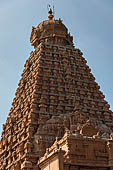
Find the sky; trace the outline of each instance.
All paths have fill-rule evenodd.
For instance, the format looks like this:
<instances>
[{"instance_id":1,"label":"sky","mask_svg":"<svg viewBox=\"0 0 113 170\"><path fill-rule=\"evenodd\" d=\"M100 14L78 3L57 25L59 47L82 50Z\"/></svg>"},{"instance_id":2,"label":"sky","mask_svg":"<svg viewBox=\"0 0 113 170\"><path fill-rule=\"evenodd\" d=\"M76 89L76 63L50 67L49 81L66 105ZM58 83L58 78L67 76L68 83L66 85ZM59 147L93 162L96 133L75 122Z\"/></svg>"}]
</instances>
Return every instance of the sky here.
<instances>
[{"instance_id":1,"label":"sky","mask_svg":"<svg viewBox=\"0 0 113 170\"><path fill-rule=\"evenodd\" d=\"M61 18L66 26L69 30L74 39L75 48L79 48L83 53L92 72L96 79L96 82L101 86L101 90L105 96L105 100L107 100L111 107L111 110L113 110L113 0L0 0L0 135L2 131L2 126L5 122L11 106L23 70L26 59L30 56L30 52L34 50L29 41L32 28L32 26L36 26L44 20L47 20L48 11L47 9L47 5L55 6L55 19Z\"/></svg>"}]
</instances>

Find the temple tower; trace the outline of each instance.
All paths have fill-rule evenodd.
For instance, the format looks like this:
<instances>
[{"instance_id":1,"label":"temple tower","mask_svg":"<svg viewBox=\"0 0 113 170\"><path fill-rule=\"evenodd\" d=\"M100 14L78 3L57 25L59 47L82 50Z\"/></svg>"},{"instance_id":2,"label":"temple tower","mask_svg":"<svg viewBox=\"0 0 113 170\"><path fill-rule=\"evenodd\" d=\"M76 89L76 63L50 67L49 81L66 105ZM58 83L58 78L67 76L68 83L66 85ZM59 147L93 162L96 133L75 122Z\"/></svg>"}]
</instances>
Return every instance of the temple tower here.
<instances>
[{"instance_id":1,"label":"temple tower","mask_svg":"<svg viewBox=\"0 0 113 170\"><path fill-rule=\"evenodd\" d=\"M63 24L61 19L57 20L54 20L52 11L50 8L49 13L48 20L41 22L36 28L32 26L32 30L30 40L32 46L34 46L34 51L31 53L24 66L25 66L17 89L15 95L6 123L3 126L3 130L0 143L0 170L28 170L49 169L47 164L49 159L49 165L53 161L55 169L66 170L74 169L78 170L82 169L107 170L113 167L113 147L112 140L113 118L113 113L109 109L109 104L104 100L104 96L100 90L100 88L91 72L91 70L88 66L82 52L78 49L74 47L73 38L64 24ZM55 153L60 163L58 167L53 160ZM50 157L53 153L53 158Z\"/></svg>"}]
</instances>

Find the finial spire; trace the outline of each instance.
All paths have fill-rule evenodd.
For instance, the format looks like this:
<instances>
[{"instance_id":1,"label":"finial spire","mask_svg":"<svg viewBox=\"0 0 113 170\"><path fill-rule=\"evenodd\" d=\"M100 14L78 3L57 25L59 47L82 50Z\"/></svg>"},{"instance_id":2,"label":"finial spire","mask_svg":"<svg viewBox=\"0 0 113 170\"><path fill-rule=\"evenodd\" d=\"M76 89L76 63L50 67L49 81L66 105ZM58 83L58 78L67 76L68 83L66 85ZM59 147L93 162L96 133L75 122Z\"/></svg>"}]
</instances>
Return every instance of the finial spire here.
<instances>
[{"instance_id":1,"label":"finial spire","mask_svg":"<svg viewBox=\"0 0 113 170\"><path fill-rule=\"evenodd\" d=\"M48 17L51 21L52 20L54 16L53 13L52 9L51 9L50 5L48 5L49 9L48 7L48 15L49 13Z\"/></svg>"}]
</instances>

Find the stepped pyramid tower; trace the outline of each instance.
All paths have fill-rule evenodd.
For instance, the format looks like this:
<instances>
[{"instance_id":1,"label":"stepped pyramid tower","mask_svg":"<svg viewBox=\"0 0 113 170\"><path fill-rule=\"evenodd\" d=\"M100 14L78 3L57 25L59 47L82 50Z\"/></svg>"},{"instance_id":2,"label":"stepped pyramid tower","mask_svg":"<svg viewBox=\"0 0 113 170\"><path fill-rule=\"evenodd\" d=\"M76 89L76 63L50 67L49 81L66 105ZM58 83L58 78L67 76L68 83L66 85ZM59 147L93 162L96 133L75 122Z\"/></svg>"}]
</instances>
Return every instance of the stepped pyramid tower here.
<instances>
[{"instance_id":1,"label":"stepped pyramid tower","mask_svg":"<svg viewBox=\"0 0 113 170\"><path fill-rule=\"evenodd\" d=\"M73 38L68 31L68 30L61 20L54 20L52 11L50 8L49 13L48 20L41 22L37 27L33 27L30 39L31 44L34 46L34 50L30 55L25 64L25 67L21 78L6 122L3 127L0 144L0 170L113 170L113 136L112 132L113 128L113 114L108 103L104 100L104 96L100 90L100 88L91 72L91 70L88 66L82 52L73 46Z\"/></svg>"}]
</instances>

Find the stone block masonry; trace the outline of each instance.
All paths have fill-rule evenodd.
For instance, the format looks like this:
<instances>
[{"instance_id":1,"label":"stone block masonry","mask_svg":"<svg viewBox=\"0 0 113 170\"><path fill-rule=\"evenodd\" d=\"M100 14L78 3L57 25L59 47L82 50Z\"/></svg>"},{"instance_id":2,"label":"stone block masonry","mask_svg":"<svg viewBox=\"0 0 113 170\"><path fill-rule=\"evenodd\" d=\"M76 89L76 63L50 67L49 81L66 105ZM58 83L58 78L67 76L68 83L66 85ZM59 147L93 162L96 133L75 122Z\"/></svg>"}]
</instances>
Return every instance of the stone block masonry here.
<instances>
[{"instance_id":1,"label":"stone block masonry","mask_svg":"<svg viewBox=\"0 0 113 170\"><path fill-rule=\"evenodd\" d=\"M112 131L113 129L113 114L108 103L104 100L104 96L95 80L95 77L92 75L91 70L88 66L82 52L74 47L72 36L68 33L68 29L64 25L61 20L54 20L50 20L44 21L35 28L33 27L30 40L35 49L25 63L23 72L21 76L9 114L5 124L4 123L0 145L0 170L37 170L41 169L44 170L48 169L48 162L56 170L60 169L69 170L75 169L78 170L87 170L91 169L96 170L108 170L112 169L113 165L112 143L113 139Z\"/></svg>"}]
</instances>

